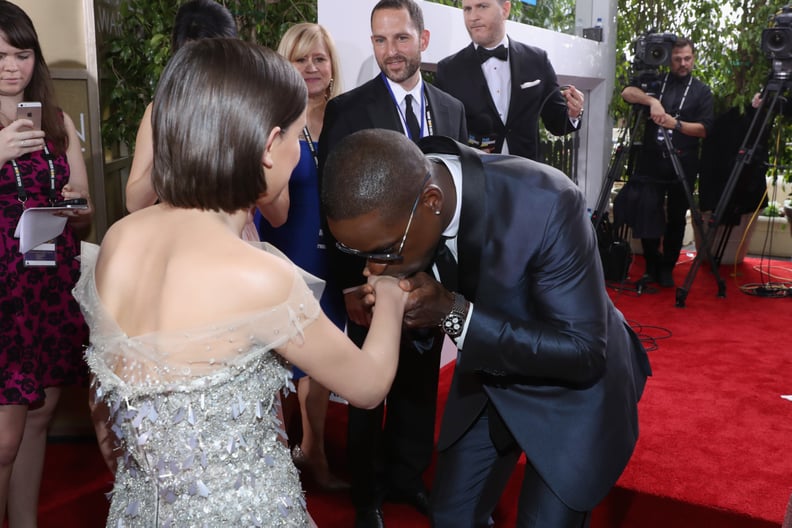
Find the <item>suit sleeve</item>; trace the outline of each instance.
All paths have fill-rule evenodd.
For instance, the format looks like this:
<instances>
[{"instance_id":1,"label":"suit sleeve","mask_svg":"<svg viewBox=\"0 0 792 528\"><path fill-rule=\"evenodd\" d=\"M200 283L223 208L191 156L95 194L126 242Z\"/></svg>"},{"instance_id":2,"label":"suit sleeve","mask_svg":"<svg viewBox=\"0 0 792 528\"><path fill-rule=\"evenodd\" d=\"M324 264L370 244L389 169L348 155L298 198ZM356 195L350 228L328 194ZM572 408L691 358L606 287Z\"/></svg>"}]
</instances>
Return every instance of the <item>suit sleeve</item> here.
<instances>
[{"instance_id":1,"label":"suit sleeve","mask_svg":"<svg viewBox=\"0 0 792 528\"><path fill-rule=\"evenodd\" d=\"M457 139L460 143L467 145L470 138L468 133L467 126L466 116L464 106L460 101L459 105L460 111L460 116L459 135Z\"/></svg>"},{"instance_id":2,"label":"suit sleeve","mask_svg":"<svg viewBox=\"0 0 792 528\"><path fill-rule=\"evenodd\" d=\"M335 279L342 290L362 284L366 281L362 274L365 263L362 259L343 253L336 248L336 240L329 230L324 212L322 212L322 223L325 241L328 253L328 260L329 272ZM324 168L329 154L335 146L345 137L354 132L348 124L337 99L331 99L326 106L322 130L318 143L319 175L319 183L320 193L322 193Z\"/></svg>"},{"instance_id":3,"label":"suit sleeve","mask_svg":"<svg viewBox=\"0 0 792 528\"><path fill-rule=\"evenodd\" d=\"M593 383L603 375L605 367L609 305L592 225L584 213L585 203L582 193L573 188L567 188L559 194L545 223L536 222L531 230L543 238L538 249L527 266L523 282L525 291L512 294L524 296L531 309L526 312L532 315L515 318L500 311L496 303L475 303L458 368L488 376L559 381L573 385L583 386Z\"/></svg>"},{"instance_id":4,"label":"suit sleeve","mask_svg":"<svg viewBox=\"0 0 792 528\"><path fill-rule=\"evenodd\" d=\"M541 117L544 124L548 131L557 136L563 136L581 127L579 122L577 127L573 126L569 118L566 101L560 91L555 71L546 54L545 53L544 58L545 63L544 68L546 75L545 90L543 96L546 100L541 111Z\"/></svg>"},{"instance_id":5,"label":"suit sleeve","mask_svg":"<svg viewBox=\"0 0 792 528\"><path fill-rule=\"evenodd\" d=\"M446 78L447 64L447 60L441 60L437 65L437 69L435 75L434 80L432 84L439 89L446 93L450 93L447 89L448 84Z\"/></svg>"}]
</instances>

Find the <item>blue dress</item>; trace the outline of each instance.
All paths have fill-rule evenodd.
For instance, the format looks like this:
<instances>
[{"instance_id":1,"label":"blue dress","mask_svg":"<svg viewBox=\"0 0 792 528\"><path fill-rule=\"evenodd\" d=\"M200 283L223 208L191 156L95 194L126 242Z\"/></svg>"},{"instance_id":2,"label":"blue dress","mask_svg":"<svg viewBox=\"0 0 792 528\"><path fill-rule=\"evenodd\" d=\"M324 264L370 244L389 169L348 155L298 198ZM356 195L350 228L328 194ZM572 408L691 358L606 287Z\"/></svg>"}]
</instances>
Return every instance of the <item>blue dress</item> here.
<instances>
[{"instance_id":1,"label":"blue dress","mask_svg":"<svg viewBox=\"0 0 792 528\"><path fill-rule=\"evenodd\" d=\"M320 301L321 307L325 314L343 331L346 321L346 312L342 293L338 286L328 275L328 254L321 231L320 205L318 172L315 161L307 141L300 140L301 153L300 159L292 174L289 182L290 206L286 224L274 229L265 218L256 210L254 221L261 241L268 242L280 250L299 267L326 281L326 286ZM295 379L305 375L299 369L294 368ZM314 149L318 145L314 141Z\"/></svg>"}]
</instances>

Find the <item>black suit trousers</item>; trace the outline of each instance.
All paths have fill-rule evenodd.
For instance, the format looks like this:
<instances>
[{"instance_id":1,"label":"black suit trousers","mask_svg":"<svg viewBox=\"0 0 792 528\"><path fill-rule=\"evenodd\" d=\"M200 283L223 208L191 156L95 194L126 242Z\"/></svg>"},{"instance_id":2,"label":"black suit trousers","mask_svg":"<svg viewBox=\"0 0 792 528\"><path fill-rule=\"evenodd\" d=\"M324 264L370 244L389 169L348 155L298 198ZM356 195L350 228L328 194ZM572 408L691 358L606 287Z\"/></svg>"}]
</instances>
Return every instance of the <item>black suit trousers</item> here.
<instances>
[{"instance_id":1,"label":"black suit trousers","mask_svg":"<svg viewBox=\"0 0 792 528\"><path fill-rule=\"evenodd\" d=\"M412 494L424 488L422 477L431 462L434 448L434 431L440 356L442 341L438 329L424 332L405 331L402 338L399 365L385 404L369 410L349 406L347 447L352 486L352 501L357 509L377 507L388 494ZM351 339L361 347L368 329L350 322L347 331Z\"/></svg>"}]
</instances>

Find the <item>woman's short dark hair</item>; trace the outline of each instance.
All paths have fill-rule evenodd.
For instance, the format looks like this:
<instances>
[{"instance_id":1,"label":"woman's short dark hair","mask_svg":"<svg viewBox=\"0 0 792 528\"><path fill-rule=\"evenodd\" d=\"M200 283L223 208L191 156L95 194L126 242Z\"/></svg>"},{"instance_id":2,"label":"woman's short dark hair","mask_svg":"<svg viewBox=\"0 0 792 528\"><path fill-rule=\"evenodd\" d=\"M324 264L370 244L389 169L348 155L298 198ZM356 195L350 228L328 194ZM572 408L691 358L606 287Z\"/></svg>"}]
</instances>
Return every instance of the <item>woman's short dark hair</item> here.
<instances>
[{"instance_id":1,"label":"woman's short dark hair","mask_svg":"<svg viewBox=\"0 0 792 528\"><path fill-rule=\"evenodd\" d=\"M35 57L35 64L31 79L24 91L24 100L42 102L42 129L54 144L56 153L64 153L68 146L68 137L61 112L56 99L53 84L48 67L44 59L37 34L32 21L24 11L14 4L4 0L0 0L0 33L11 46L24 50L28 49L33 50Z\"/></svg>"},{"instance_id":2,"label":"woman's short dark hair","mask_svg":"<svg viewBox=\"0 0 792 528\"><path fill-rule=\"evenodd\" d=\"M237 37L237 31L236 22L233 16L225 6L213 0L192 0L180 6L174 21L174 27L172 33L171 50L173 54L188 41L210 38L226 37L230 38Z\"/></svg>"},{"instance_id":3,"label":"woman's short dark hair","mask_svg":"<svg viewBox=\"0 0 792 528\"><path fill-rule=\"evenodd\" d=\"M301 116L306 106L307 92L305 83L295 68L281 56L268 48L236 39L219 38L193 41L182 47L168 63L160 79L155 95L152 114L152 125L154 158L152 172L153 186L161 200L176 207L233 212L252 206L267 188L262 161L268 137L275 126L283 129L282 133Z\"/></svg>"}]
</instances>

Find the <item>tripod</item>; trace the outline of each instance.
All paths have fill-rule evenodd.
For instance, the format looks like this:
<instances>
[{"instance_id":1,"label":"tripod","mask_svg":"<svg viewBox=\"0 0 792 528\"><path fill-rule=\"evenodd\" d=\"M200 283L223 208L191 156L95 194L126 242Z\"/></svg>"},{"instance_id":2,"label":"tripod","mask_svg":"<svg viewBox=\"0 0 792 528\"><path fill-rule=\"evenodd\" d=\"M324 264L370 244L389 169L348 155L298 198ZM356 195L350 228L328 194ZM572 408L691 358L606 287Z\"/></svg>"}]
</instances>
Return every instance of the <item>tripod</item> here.
<instances>
[{"instance_id":1,"label":"tripod","mask_svg":"<svg viewBox=\"0 0 792 528\"><path fill-rule=\"evenodd\" d=\"M634 155L631 151L632 143L625 149L625 144L620 137L620 143L617 147L613 162L609 168L599 196L597 206L592 215L595 228L597 229L608 212L602 213L606 206L612 185L622 173L622 166L626 157L632 166L630 170L630 177L634 176L636 167ZM657 127L662 136L666 155L670 161L676 177L683 189L691 214L693 229L701 240L703 229L703 220L697 208L692 194L692 190L686 178L678 156L671 142L671 134L664 127ZM645 109L644 105L639 105L639 111L635 111L636 105L632 105L628 120L629 126L623 129L623 135L629 128L631 137L635 138L641 124ZM636 290L640 293L645 286L646 279L642 278L636 285ZM708 246L704 251L710 261L714 262Z\"/></svg>"},{"instance_id":2,"label":"tripod","mask_svg":"<svg viewBox=\"0 0 792 528\"><path fill-rule=\"evenodd\" d=\"M614 153L613 159L609 167L602 185L595 208L592 213L591 219L596 231L600 226L602 222L608 215L607 211L609 201L610 193L615 182L621 180L620 176L624 173L624 165L625 159L632 161L632 139L635 138L639 128L645 107L641 106L636 112L636 105L631 105L627 121L628 125L622 129L619 137L619 141Z\"/></svg>"},{"instance_id":3,"label":"tripod","mask_svg":"<svg viewBox=\"0 0 792 528\"><path fill-rule=\"evenodd\" d=\"M722 221L730 202L736 186L745 165L751 162L759 144L769 125L775 117L775 111L782 93L787 89L787 79L777 79L771 77L763 94L761 102L738 151L735 164L731 172L714 212L709 219L707 230L703 233L701 247L704 252L704 258L709 259L718 287L718 297L725 297L725 283L718 271L718 262L712 258L711 249L718 227ZM688 292L702 261L702 256L700 251L696 256L682 286L676 289L676 307L684 307Z\"/></svg>"}]
</instances>

